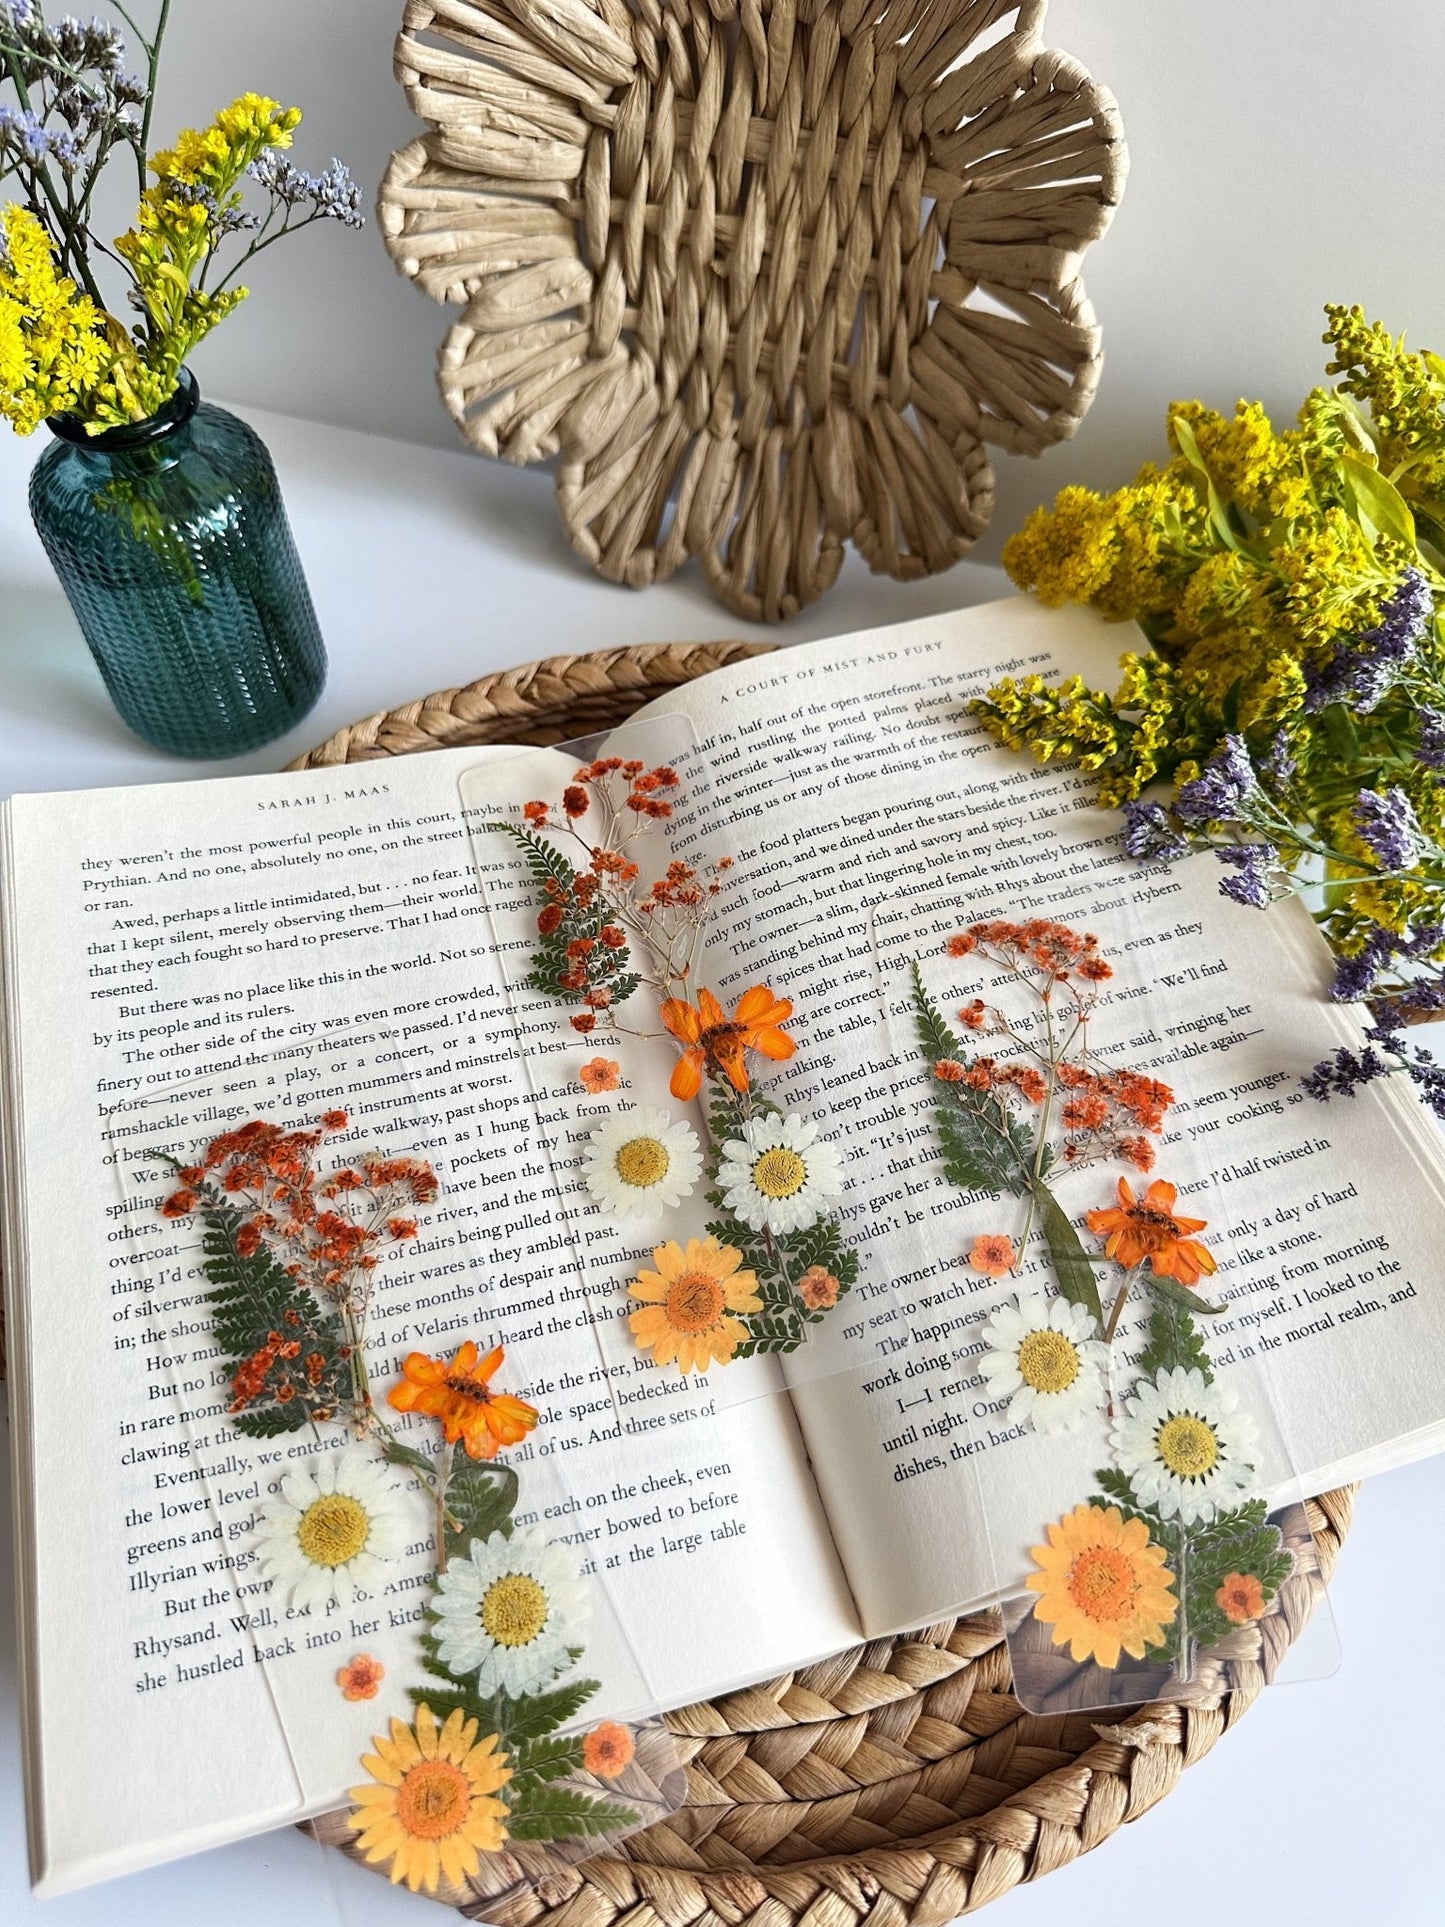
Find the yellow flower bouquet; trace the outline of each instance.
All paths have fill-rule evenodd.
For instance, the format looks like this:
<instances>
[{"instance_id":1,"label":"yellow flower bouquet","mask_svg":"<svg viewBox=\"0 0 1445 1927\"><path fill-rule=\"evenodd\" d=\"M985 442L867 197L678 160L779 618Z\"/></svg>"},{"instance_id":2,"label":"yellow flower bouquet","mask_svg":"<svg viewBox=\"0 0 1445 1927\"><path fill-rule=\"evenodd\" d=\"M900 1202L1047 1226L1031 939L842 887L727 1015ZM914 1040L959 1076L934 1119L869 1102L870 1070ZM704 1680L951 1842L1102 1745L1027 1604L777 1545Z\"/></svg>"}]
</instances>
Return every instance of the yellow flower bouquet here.
<instances>
[{"instance_id":1,"label":"yellow flower bouquet","mask_svg":"<svg viewBox=\"0 0 1445 1927\"><path fill-rule=\"evenodd\" d=\"M1072 486L1030 516L1003 551L1013 580L1048 604L1088 603L1110 620L1137 622L1148 648L1124 655L1117 690L1089 690L1078 677L1052 688L1037 676L1006 680L973 707L995 737L1044 761L1068 760L1097 776L1100 802L1122 809L1124 848L1142 862L1166 862L1207 849L1224 865L1223 893L1258 911L1289 892L1308 891L1336 959L1334 998L1369 1001L1375 1022L1366 1052L1341 1051L1305 1081L1311 1095L1327 1100L1391 1070L1407 1073L1435 1112L1445 1118L1445 1071L1405 1043L1402 1024L1445 1014L1445 444L1445 359L1407 348L1357 309L1327 309L1337 387L1313 390L1292 427L1277 430L1259 404L1241 401L1231 418L1193 402L1174 403L1168 414L1169 457L1109 496ZM1173 791L1145 795L1166 779Z\"/></svg>"},{"instance_id":2,"label":"yellow flower bouquet","mask_svg":"<svg viewBox=\"0 0 1445 1927\"><path fill-rule=\"evenodd\" d=\"M187 755L231 754L277 736L310 708L324 682L324 652L267 453L250 430L220 409L203 406L186 362L199 343L247 297L246 264L278 241L323 220L361 227L358 188L339 161L312 177L286 158L301 111L249 91L164 149L151 147L152 108L171 0L161 0L149 34L119 10L142 47L143 74L132 76L121 31L103 21L46 20L35 0L0 0L0 180L16 197L0 201L0 415L25 436L47 421L58 439L37 465L30 495L35 521L118 709L132 728L158 746ZM134 165L140 202L132 226L109 240L96 230L95 197L102 174L117 159Z\"/></svg>"}]
</instances>

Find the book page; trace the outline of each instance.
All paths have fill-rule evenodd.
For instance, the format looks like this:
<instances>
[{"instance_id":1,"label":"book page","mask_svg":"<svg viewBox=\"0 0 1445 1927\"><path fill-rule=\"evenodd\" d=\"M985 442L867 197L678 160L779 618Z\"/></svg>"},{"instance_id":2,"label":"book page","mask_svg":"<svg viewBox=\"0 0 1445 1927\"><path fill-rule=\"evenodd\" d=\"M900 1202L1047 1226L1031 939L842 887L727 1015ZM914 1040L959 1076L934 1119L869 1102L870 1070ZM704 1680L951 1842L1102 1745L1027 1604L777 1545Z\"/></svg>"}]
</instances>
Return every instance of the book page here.
<instances>
[{"instance_id":1,"label":"book page","mask_svg":"<svg viewBox=\"0 0 1445 1927\"><path fill-rule=\"evenodd\" d=\"M517 1452L526 1514L533 1452L549 1452L547 1523L606 1589L635 1660L633 1684L608 1687L606 1651L587 1653L605 1688L588 1715L624 1710L638 1671L657 1705L685 1702L849 1645L859 1630L786 1400L758 1398L736 1420L713 1414L706 1388L663 1375L644 1357L604 1368L593 1327L619 1310L635 1253L574 1198L560 1207L548 1181L548 1149L575 1143L604 1108L575 1084L579 1043L560 1021L521 1065L458 805L458 777L488 752L468 749L306 774L14 799L7 817L9 1273L32 1820L36 1869L53 1891L340 1804L384 1704L344 1704L333 1676L359 1646L381 1658L398 1690L417 1682L418 1588L432 1565L424 1505L407 1556L379 1596L350 1612L298 1614L258 1581L249 1531L281 1472L319 1449L310 1432L257 1442L235 1432L209 1323L197 1230L156 1215L168 1183L153 1154L192 1156L218 1131L258 1115L301 1126L335 1105L351 1114L337 1160L369 1147L430 1158L443 1174L441 1198L378 1278L370 1377L383 1390L409 1349L449 1355L465 1338L508 1345L508 1386L542 1407L542 1427ZM100 1731L120 1732L146 1771L112 1778L102 1801L74 1766ZM588 1268L580 1274L559 1220L587 1216Z\"/></svg>"},{"instance_id":2,"label":"book page","mask_svg":"<svg viewBox=\"0 0 1445 1927\"><path fill-rule=\"evenodd\" d=\"M942 948L946 936L981 916L1051 917L1096 931L1117 972L1093 1026L1098 1048L1175 1086L1179 1125L1160 1162L1219 1236L1229 1313L1210 1327L1221 1378L1264 1373L1278 1442L1264 1479L1283 1494L1298 1480L1310 1491L1432 1447L1445 1420L1445 1312L1438 1238L1443 1147L1407 1085L1375 1085L1353 1102L1317 1105L1298 1092L1298 1077L1354 1033L1354 1019L1323 1000L1329 959L1298 903L1260 914L1223 899L1213 857L1146 870L1119 855L1116 818L1090 808L1093 779L1003 751L969 718L965 701L1007 673L1109 680L1129 632L1021 599L752 661L660 701L691 716L729 824L739 883L718 934L737 961L724 995L761 981L796 1000L797 1057L769 1080L769 1094L821 1119L850 1158L845 1216L863 1254L863 1277L907 1294L914 1342L888 1369L793 1388L820 1489L869 1633L927 1620L1020 1583L1044 1523L1079 1501L1080 1442L1021 1434L991 1408L973 1364L979 1323L1018 1286L971 1272L965 1254L979 1232L1018 1229L1000 1200L970 1198L947 1181L934 1148L929 1071L918 1053L907 995L907 963L920 956L945 1011L957 1006ZM1102 1167L1059 1182L1070 1215L1111 1203L1115 1174ZM1121 1328L1125 1356L1137 1342L1138 1321Z\"/></svg>"}]
</instances>

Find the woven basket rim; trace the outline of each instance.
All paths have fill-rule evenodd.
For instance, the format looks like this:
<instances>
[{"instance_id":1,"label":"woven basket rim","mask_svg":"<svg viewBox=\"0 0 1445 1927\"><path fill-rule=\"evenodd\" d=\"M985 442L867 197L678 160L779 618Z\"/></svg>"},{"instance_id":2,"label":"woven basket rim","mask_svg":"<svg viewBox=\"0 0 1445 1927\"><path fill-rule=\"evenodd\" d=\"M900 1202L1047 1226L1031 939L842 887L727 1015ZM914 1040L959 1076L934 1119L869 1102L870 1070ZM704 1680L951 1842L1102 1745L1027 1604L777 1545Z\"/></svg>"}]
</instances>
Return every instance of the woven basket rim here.
<instances>
[{"instance_id":1,"label":"woven basket rim","mask_svg":"<svg viewBox=\"0 0 1445 1927\"><path fill-rule=\"evenodd\" d=\"M1265 1680L1212 1701L1151 1703L1121 1714L1055 1714L1034 1723L1042 1729L1086 1727L1095 1736L1070 1757L1012 1789L986 1809L847 1851L750 1861L731 1848L712 1865L696 1850L723 1843L715 1816L775 1813L777 1799L693 1798L678 1816L582 1864L504 1880L463 1910L510 1927L605 1927L624 1915L638 1927L680 1927L704 1917L736 1927L776 1927L806 1918L809 1927L859 1927L865 1920L893 1927L938 1927L1094 1848L1157 1803L1252 1705ZM654 643L543 657L366 717L344 727L287 766L294 770L327 767L470 743L560 741L620 722L644 703L710 670L773 650L773 643L734 640L710 643ZM668 1714L697 1787L718 1784L709 1752L720 1749L770 1779L752 1753L792 1728L817 1728L824 1740L841 1727L885 1734L905 1698L923 1700L978 1670L1007 1678L1007 1657L996 1612L954 1618L897 1638L871 1641L818 1665ZM908 1695L884 1695L863 1713L836 1706L821 1689L848 1660L880 1679L925 1648L954 1657L964 1648L959 1667ZM1355 1489L1352 1485L1323 1494L1306 1505L1320 1566L1266 1660L1270 1672L1297 1635L1331 1572L1349 1528ZM935 1761L921 1760L895 1780L859 1782L860 1805L881 1789L924 1782ZM319 1838L351 1850L345 1813L312 1823ZM1015 1716L974 1741L972 1756L1031 1715ZM808 1716L787 1711L789 1696L825 1708ZM671 1861L646 1857L655 1836ZM811 1813L830 1802L811 1799L797 1803ZM697 1845L683 1837L688 1826L702 1835Z\"/></svg>"}]
</instances>

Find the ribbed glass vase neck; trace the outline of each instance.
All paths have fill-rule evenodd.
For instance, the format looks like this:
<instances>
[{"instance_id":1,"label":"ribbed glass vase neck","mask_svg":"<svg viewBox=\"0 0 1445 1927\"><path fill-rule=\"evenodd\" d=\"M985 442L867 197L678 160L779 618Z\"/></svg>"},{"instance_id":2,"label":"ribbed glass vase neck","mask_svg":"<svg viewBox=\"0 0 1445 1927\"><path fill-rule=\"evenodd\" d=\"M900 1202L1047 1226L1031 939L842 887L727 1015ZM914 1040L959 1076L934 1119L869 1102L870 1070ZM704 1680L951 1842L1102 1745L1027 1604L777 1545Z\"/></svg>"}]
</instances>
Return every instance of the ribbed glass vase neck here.
<instances>
[{"instance_id":1,"label":"ribbed glass vase neck","mask_svg":"<svg viewBox=\"0 0 1445 1927\"><path fill-rule=\"evenodd\" d=\"M97 434L90 434L83 419L74 415L61 415L50 419L47 425L56 437L81 449L101 453L118 453L152 446L163 441L187 424L195 414L201 399L198 384L188 368L181 368L176 391L156 413L142 421L124 424Z\"/></svg>"}]
</instances>

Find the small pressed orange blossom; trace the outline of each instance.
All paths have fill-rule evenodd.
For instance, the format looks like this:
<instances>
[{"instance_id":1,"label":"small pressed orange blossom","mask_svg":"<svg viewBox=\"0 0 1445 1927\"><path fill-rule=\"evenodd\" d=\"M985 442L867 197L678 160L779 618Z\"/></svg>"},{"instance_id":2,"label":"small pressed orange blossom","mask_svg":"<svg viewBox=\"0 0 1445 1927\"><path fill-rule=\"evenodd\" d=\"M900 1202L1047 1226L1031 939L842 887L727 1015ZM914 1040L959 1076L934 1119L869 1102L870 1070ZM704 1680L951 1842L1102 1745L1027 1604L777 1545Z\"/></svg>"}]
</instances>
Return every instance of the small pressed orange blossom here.
<instances>
[{"instance_id":1,"label":"small pressed orange blossom","mask_svg":"<svg viewBox=\"0 0 1445 1927\"><path fill-rule=\"evenodd\" d=\"M479 1347L470 1339L460 1347L450 1364L422 1353L410 1353L403 1362L403 1379L388 1392L388 1403L402 1412L416 1411L440 1419L447 1444L461 1441L472 1459L493 1459L501 1448L519 1443L538 1422L537 1408L516 1397L491 1391L490 1382L504 1361L504 1350L500 1345L479 1361Z\"/></svg>"},{"instance_id":2,"label":"small pressed orange blossom","mask_svg":"<svg viewBox=\"0 0 1445 1927\"><path fill-rule=\"evenodd\" d=\"M1256 1575L1233 1572L1227 1574L1215 1594L1216 1603L1227 1619L1235 1625L1243 1625L1262 1616L1266 1607L1263 1589Z\"/></svg>"},{"instance_id":3,"label":"small pressed orange blossom","mask_svg":"<svg viewBox=\"0 0 1445 1927\"><path fill-rule=\"evenodd\" d=\"M1118 1180L1118 1206L1086 1213L1089 1231L1106 1237L1105 1254L1130 1271L1148 1259L1156 1276L1171 1277L1189 1288L1217 1270L1217 1262L1206 1247L1188 1234L1205 1229L1207 1221L1177 1216L1173 1208L1178 1195L1175 1185L1159 1179L1150 1184L1142 1199L1137 1199L1127 1179Z\"/></svg>"},{"instance_id":4,"label":"small pressed orange blossom","mask_svg":"<svg viewBox=\"0 0 1445 1927\"><path fill-rule=\"evenodd\" d=\"M699 990L697 1006L676 998L663 1002L660 1015L668 1031L685 1047L673 1071L670 1087L673 1096L685 1102L697 1095L705 1072L724 1075L740 1093L749 1087L745 1056L750 1049L776 1062L792 1058L796 1045L781 1027L793 1015L792 1001L776 997L766 986L758 985L744 992L731 1019L716 998L706 987Z\"/></svg>"},{"instance_id":5,"label":"small pressed orange blossom","mask_svg":"<svg viewBox=\"0 0 1445 1927\"><path fill-rule=\"evenodd\" d=\"M586 1771L603 1778L617 1778L635 1758L634 1738L628 1728L613 1721L602 1721L585 1736L583 1747L583 1764Z\"/></svg>"},{"instance_id":6,"label":"small pressed orange blossom","mask_svg":"<svg viewBox=\"0 0 1445 1927\"><path fill-rule=\"evenodd\" d=\"M972 1269L990 1277L1002 1276L1013 1269L1018 1262L1018 1253L1012 1238L1006 1234L980 1234L975 1238L967 1260Z\"/></svg>"}]
</instances>

